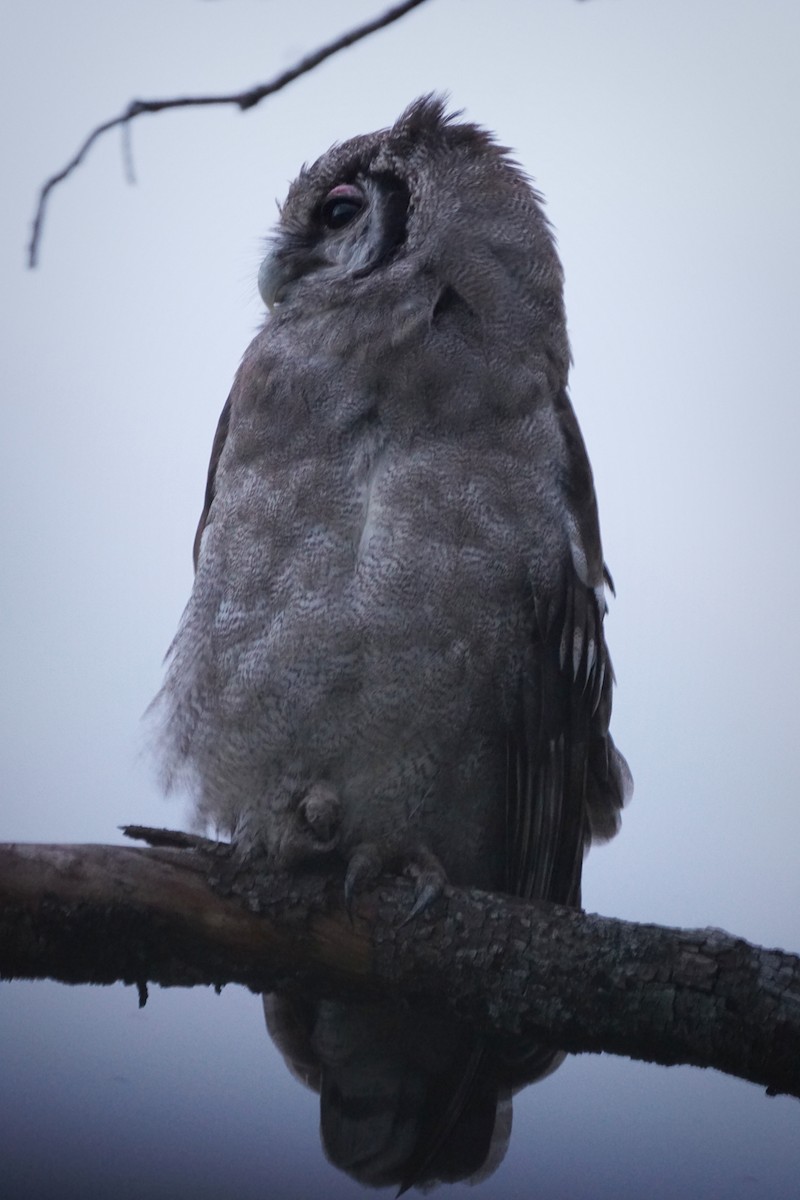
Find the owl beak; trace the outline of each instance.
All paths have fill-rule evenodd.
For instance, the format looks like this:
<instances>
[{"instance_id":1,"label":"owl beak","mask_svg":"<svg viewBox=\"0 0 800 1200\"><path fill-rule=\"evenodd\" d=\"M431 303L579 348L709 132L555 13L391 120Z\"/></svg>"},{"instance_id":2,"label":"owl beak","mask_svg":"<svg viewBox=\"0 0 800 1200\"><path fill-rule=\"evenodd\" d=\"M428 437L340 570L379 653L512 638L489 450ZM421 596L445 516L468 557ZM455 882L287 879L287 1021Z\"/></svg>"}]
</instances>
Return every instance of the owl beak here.
<instances>
[{"instance_id":1,"label":"owl beak","mask_svg":"<svg viewBox=\"0 0 800 1200\"><path fill-rule=\"evenodd\" d=\"M273 312L276 305L280 304L287 285L290 281L290 275L285 263L282 263L277 253L273 250L267 254L261 265L258 275L258 290L269 311Z\"/></svg>"}]
</instances>

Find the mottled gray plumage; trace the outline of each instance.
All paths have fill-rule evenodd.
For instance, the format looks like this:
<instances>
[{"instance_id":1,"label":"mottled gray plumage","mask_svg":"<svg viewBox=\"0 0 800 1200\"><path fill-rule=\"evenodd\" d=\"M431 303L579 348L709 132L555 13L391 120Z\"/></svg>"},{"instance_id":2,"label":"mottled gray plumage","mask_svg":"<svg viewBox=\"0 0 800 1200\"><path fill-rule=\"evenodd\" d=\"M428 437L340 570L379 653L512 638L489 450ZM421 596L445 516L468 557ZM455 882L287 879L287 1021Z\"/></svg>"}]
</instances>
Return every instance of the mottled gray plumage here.
<instances>
[{"instance_id":1,"label":"mottled gray plumage","mask_svg":"<svg viewBox=\"0 0 800 1200\"><path fill-rule=\"evenodd\" d=\"M259 281L272 313L246 352L218 426L197 540L195 585L170 653L166 680L158 702L166 776L189 784L201 819L231 833L243 852L261 852L276 869L332 854L347 864L347 890L358 890L384 868L410 871L427 897L443 879L577 905L584 848L614 833L630 777L608 733L613 678L603 632L606 583L591 470L566 390L569 359L560 263L538 196L523 173L484 130L446 116L440 100L428 97L413 103L392 128L348 141L325 154L292 184Z\"/></svg>"}]
</instances>

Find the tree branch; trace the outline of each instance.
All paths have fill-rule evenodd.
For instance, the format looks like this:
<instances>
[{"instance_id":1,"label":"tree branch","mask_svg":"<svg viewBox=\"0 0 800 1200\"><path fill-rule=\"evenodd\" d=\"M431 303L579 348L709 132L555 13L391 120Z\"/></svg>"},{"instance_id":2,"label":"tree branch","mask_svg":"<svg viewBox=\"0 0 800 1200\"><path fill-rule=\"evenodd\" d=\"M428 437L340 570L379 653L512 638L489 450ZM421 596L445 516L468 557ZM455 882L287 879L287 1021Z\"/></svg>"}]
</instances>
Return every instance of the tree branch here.
<instances>
[{"instance_id":1,"label":"tree branch","mask_svg":"<svg viewBox=\"0 0 800 1200\"><path fill-rule=\"evenodd\" d=\"M549 904L526 904L514 898L451 888L426 912L410 921L411 890L403 881L388 882L359 898L351 918L344 906L341 878L310 874L261 876L236 867L226 846L183 835L144 833L159 843L155 847L0 845L0 977L50 977L69 983L136 983L144 999L149 980L165 986L238 983L258 992L275 990L290 981L328 994L360 996L402 993L411 1002L447 1010L462 1020L503 1036L539 1038L570 1052L604 1051L666 1064L707 1066L800 1097L800 958L754 946L716 929L678 930L608 919Z\"/></svg>"},{"instance_id":2,"label":"tree branch","mask_svg":"<svg viewBox=\"0 0 800 1200\"><path fill-rule=\"evenodd\" d=\"M30 238L28 262L30 269L37 265L46 207L50 192L79 166L94 143L106 132L120 125L127 130L131 121L145 113L154 113L169 109L215 105L236 105L242 112L252 108L265 98L279 91L329 58L372 34L388 26L422 4L426 0L404 0L375 18L347 32L299 60L295 65L266 83L235 93L189 97L178 97L156 100L132 100L122 114L99 125L89 134L74 156L63 169L49 178L40 190Z\"/></svg>"}]
</instances>

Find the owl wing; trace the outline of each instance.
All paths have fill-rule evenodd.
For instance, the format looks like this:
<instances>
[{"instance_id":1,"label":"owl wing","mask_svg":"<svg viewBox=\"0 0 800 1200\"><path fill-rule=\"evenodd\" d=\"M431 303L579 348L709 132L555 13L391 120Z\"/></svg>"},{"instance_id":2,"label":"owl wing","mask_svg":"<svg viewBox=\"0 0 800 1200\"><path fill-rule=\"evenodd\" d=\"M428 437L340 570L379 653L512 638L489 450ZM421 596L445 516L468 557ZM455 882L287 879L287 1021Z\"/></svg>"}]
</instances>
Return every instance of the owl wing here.
<instances>
[{"instance_id":1,"label":"owl wing","mask_svg":"<svg viewBox=\"0 0 800 1200\"><path fill-rule=\"evenodd\" d=\"M200 545L203 533L210 518L210 512L216 491L216 475L219 462L228 434L230 420L231 402L230 394L223 408L216 428L207 475L203 509L198 524L193 545L193 562L196 571L198 561Z\"/></svg>"},{"instance_id":2,"label":"owl wing","mask_svg":"<svg viewBox=\"0 0 800 1200\"><path fill-rule=\"evenodd\" d=\"M534 646L520 684L515 720L508 736L506 785L507 887L512 894L579 906L582 856L591 839L606 840L618 830L620 810L630 790L630 775L609 734L613 672L604 637L605 585L614 586L603 562L593 480L581 433L565 391L561 393L555 405L567 458L562 483L569 520L570 557L563 563L560 581L545 594L532 593Z\"/></svg>"}]
</instances>

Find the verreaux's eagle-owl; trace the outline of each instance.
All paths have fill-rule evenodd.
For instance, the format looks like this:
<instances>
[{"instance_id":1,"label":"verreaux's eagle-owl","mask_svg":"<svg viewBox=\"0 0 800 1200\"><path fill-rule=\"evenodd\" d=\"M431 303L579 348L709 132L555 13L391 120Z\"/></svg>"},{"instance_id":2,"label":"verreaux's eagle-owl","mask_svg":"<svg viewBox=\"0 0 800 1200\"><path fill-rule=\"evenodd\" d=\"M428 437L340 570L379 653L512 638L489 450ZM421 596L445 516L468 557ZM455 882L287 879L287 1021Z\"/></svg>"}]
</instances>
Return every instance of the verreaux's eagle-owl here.
<instances>
[{"instance_id":1,"label":"verreaux's eagle-owl","mask_svg":"<svg viewBox=\"0 0 800 1200\"><path fill-rule=\"evenodd\" d=\"M259 853L277 870L324 857L342 860L350 896L386 869L411 873L424 905L444 880L578 905L583 854L590 841L613 835L629 785L629 773L608 732L613 678L603 629L606 583L591 468L567 393L569 355L559 258L538 194L507 152L484 130L446 115L441 100L428 96L409 106L393 127L334 146L292 183L258 280L270 314L245 354L217 428L196 544L194 587L169 654L166 680L157 702L166 775L191 787L199 818L231 833L240 853Z\"/></svg>"}]
</instances>

